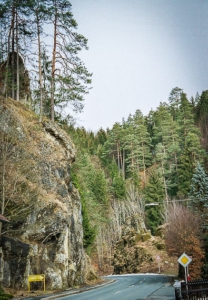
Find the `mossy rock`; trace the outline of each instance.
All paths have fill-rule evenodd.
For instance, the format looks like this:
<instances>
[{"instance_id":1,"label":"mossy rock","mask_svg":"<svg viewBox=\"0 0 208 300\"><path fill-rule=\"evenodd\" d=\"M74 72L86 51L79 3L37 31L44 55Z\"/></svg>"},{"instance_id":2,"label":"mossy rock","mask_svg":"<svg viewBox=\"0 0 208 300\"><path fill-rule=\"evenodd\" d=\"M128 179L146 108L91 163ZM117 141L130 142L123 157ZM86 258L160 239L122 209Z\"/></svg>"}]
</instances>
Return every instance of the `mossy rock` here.
<instances>
[{"instance_id":1,"label":"mossy rock","mask_svg":"<svg viewBox=\"0 0 208 300\"><path fill-rule=\"evenodd\" d=\"M136 235L135 239L136 243L140 241L141 239L141 234L136 234Z\"/></svg>"},{"instance_id":2,"label":"mossy rock","mask_svg":"<svg viewBox=\"0 0 208 300\"><path fill-rule=\"evenodd\" d=\"M90 271L87 275L87 280L89 281L93 281L98 279L98 276L92 271Z\"/></svg>"},{"instance_id":3,"label":"mossy rock","mask_svg":"<svg viewBox=\"0 0 208 300\"><path fill-rule=\"evenodd\" d=\"M151 233L148 232L143 234L142 233L141 240L144 242L150 239L151 237Z\"/></svg>"},{"instance_id":4,"label":"mossy rock","mask_svg":"<svg viewBox=\"0 0 208 300\"><path fill-rule=\"evenodd\" d=\"M156 250L164 250L165 249L165 245L163 241L157 241L152 244L158 249Z\"/></svg>"}]
</instances>

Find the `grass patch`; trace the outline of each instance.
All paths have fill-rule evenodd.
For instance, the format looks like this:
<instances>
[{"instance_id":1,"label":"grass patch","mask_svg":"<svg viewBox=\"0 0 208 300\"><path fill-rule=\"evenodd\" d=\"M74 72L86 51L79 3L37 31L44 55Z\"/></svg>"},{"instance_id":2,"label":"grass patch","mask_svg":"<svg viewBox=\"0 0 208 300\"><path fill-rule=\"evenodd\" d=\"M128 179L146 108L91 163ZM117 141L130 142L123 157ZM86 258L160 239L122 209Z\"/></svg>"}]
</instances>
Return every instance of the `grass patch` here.
<instances>
[{"instance_id":1,"label":"grass patch","mask_svg":"<svg viewBox=\"0 0 208 300\"><path fill-rule=\"evenodd\" d=\"M0 300L8 300L13 298L13 295L9 294L6 294L1 286L0 287Z\"/></svg>"}]
</instances>

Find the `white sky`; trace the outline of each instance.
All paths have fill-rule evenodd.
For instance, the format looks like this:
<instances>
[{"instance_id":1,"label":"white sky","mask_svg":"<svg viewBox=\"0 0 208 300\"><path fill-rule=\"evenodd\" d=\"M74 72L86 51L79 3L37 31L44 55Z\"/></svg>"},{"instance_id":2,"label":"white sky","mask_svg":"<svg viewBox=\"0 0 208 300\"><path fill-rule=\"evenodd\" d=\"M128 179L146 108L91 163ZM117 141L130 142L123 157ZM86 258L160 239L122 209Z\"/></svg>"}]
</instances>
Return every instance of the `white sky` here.
<instances>
[{"instance_id":1,"label":"white sky","mask_svg":"<svg viewBox=\"0 0 208 300\"><path fill-rule=\"evenodd\" d=\"M77 124L84 127L88 130L96 131L100 128L111 128L115 122L122 122L122 118L126 119L130 113L134 114L137 109L141 110L144 115L148 114L151 108L155 110L161 102L167 102L172 88L177 87L182 88L189 98L208 89L208 0L75 0L71 0L73 16L78 23L78 33L83 34L88 40L89 50L81 52L79 56L83 61L88 70L93 73L92 82L92 88L85 98L85 104L84 113L78 115Z\"/></svg>"}]
</instances>

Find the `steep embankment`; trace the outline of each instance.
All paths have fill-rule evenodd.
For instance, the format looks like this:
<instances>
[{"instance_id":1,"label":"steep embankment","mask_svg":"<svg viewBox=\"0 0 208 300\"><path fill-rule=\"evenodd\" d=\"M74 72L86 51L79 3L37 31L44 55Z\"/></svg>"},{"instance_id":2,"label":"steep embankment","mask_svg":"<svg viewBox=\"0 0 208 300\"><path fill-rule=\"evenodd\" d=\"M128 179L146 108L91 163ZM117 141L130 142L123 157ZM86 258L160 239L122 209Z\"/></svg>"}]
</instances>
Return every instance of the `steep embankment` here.
<instances>
[{"instance_id":1,"label":"steep embankment","mask_svg":"<svg viewBox=\"0 0 208 300\"><path fill-rule=\"evenodd\" d=\"M163 237L157 236L152 236L150 232L146 228L142 216L138 215L134 215L131 217L126 218L125 223L123 227L121 239L117 242L115 247L113 263L114 267L114 274L137 273L158 273L158 272L169 275L177 275L178 268L177 257L170 257L165 250L165 246Z\"/></svg>"},{"instance_id":2,"label":"steep embankment","mask_svg":"<svg viewBox=\"0 0 208 300\"><path fill-rule=\"evenodd\" d=\"M83 248L83 233L80 198L78 192L73 186L70 179L70 167L75 158L75 149L68 135L55 124L46 119L40 123L36 115L20 103L9 99L0 98L0 133L2 141L10 146L10 151L6 157L6 170L4 181L0 180L0 189L4 191L4 198L6 204L4 215L11 221L9 225L4 224L2 229L3 267L3 286L8 287L27 287L27 275L32 274L46 274L46 288L57 289L76 284L84 283L89 273L89 263Z\"/></svg>"}]
</instances>

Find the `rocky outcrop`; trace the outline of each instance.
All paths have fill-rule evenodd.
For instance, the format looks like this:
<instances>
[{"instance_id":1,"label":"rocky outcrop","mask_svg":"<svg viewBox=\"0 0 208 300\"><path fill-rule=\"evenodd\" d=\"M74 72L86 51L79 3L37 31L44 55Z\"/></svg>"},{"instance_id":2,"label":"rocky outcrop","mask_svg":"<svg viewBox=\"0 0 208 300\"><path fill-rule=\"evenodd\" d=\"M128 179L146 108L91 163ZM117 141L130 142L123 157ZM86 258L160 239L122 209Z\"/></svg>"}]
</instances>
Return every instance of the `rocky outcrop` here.
<instances>
[{"instance_id":1,"label":"rocky outcrop","mask_svg":"<svg viewBox=\"0 0 208 300\"><path fill-rule=\"evenodd\" d=\"M164 240L160 237L153 237L150 232L150 231L146 229L143 219L142 215L134 215L127 218L123 227L121 239L117 242L114 251L113 265L114 267L114 274L139 273L148 272L152 272L157 273L158 271L165 272L168 274L177 274L177 259L174 257L169 257L165 250Z\"/></svg>"},{"instance_id":2,"label":"rocky outcrop","mask_svg":"<svg viewBox=\"0 0 208 300\"><path fill-rule=\"evenodd\" d=\"M70 286L83 284L87 278L88 274L92 274L89 261L83 249L83 235L81 206L79 194L72 184L70 172L71 165L75 159L75 148L68 135L55 124L46 119L40 124L36 115L19 103L10 99L6 100L0 97L0 133L15 135L15 150L13 160L15 166L19 165L19 169L14 169L19 175L24 186L24 191L21 184L22 202L19 202L19 207L13 215L8 210L5 216L11 221L9 225L4 225L1 242L3 253L4 270L3 275L3 283L4 287L23 288L27 287L28 274L46 274L46 289L59 289ZM27 193L31 194L27 200Z\"/></svg>"},{"instance_id":3,"label":"rocky outcrop","mask_svg":"<svg viewBox=\"0 0 208 300\"><path fill-rule=\"evenodd\" d=\"M17 80L17 59L18 61L19 85L19 100L23 103L28 105L31 106L31 97L30 82L29 73L27 69L25 67L23 59L19 53L18 55L16 51L9 53L8 59L0 64L0 95L4 96L7 95L7 97L12 97L12 94L14 93L14 97L16 100L16 96L17 90L16 92ZM14 83L14 89L13 93L12 92L12 87ZM12 83L11 73L13 76L13 81Z\"/></svg>"},{"instance_id":4,"label":"rocky outcrop","mask_svg":"<svg viewBox=\"0 0 208 300\"><path fill-rule=\"evenodd\" d=\"M151 257L145 249L136 244L141 240L148 240L151 236L150 232L146 230L145 224L141 215L134 215L134 216L126 218L125 223L122 229L122 235L120 240L116 244L114 252L114 258L113 262L114 268L114 274L132 273L136 273L139 271L139 267L144 260L151 259Z\"/></svg>"}]
</instances>

